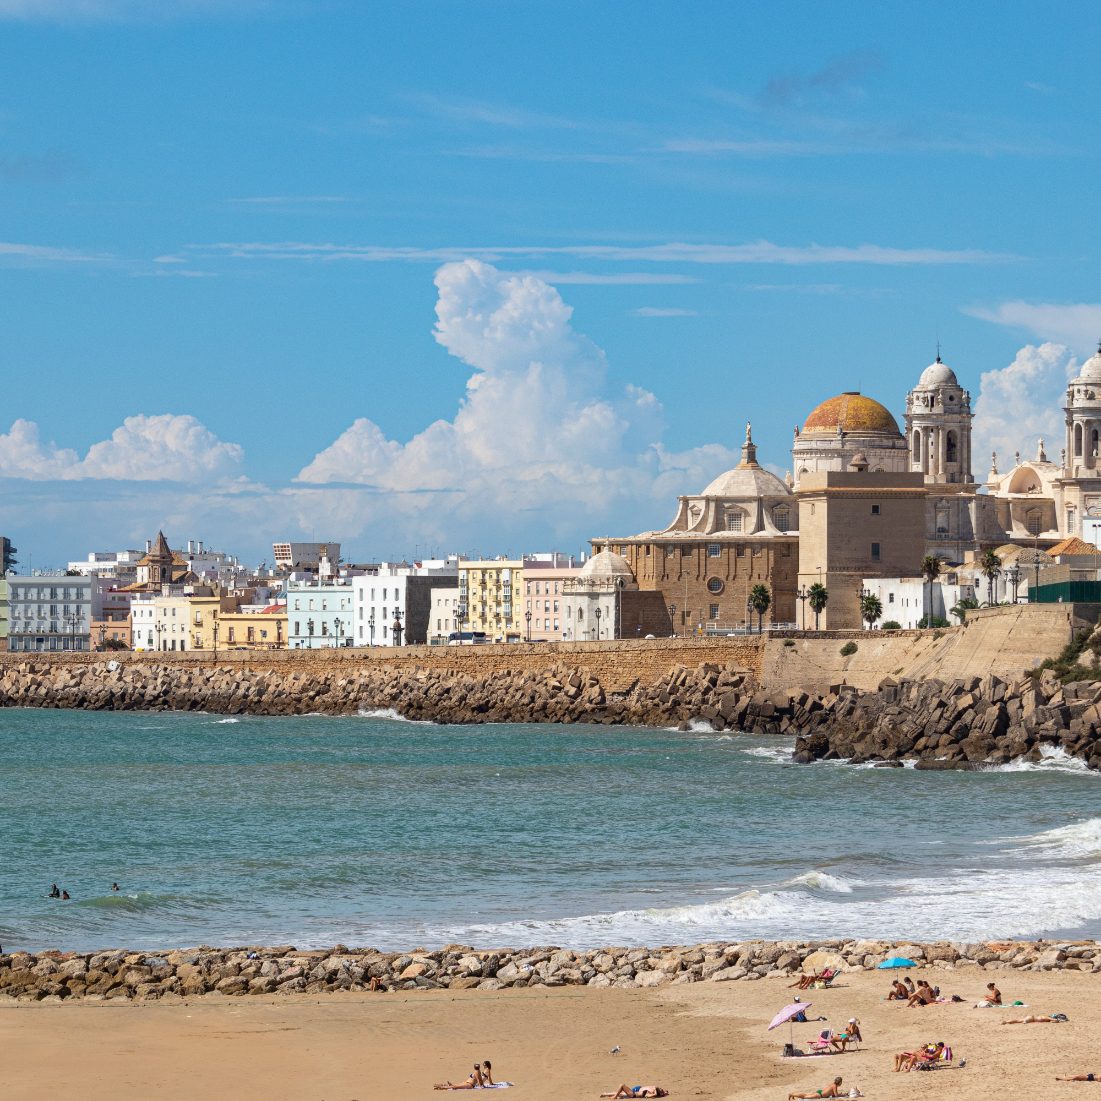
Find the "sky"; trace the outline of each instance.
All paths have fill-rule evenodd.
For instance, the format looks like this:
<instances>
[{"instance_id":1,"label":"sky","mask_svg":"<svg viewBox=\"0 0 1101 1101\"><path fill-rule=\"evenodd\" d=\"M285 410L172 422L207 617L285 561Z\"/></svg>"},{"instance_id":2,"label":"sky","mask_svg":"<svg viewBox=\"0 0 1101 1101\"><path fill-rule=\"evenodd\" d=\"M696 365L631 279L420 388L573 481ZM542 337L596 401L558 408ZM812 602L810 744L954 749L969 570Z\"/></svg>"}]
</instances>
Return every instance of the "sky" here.
<instances>
[{"instance_id":1,"label":"sky","mask_svg":"<svg viewBox=\"0 0 1101 1101\"><path fill-rule=\"evenodd\" d=\"M1089 3L912 4L499 2L377 3L358 0L0 0L0 530L19 547L21 568L63 564L95 550L137 547L163 527L175 547L193 538L259 563L277 539L339 539L349 560L582 549L590 537L665 527L677 502L734 464L749 420L763 461L781 474L789 467L792 431L822 399L860 389L902 417L906 392L940 349L974 399L976 476L1034 452L1040 435L1058 455L1064 383L1101 337L1097 190L1101 105L1095 57L1101 10Z\"/></svg>"}]
</instances>

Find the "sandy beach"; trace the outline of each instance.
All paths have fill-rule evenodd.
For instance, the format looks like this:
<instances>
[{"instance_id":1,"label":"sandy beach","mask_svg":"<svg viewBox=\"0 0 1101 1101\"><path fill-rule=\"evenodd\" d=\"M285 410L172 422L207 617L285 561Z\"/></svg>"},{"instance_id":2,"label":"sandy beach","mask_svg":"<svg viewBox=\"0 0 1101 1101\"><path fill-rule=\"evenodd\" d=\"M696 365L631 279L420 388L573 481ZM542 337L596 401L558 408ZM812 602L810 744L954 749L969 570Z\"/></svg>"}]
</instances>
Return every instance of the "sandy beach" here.
<instances>
[{"instance_id":1,"label":"sandy beach","mask_svg":"<svg viewBox=\"0 0 1101 1101\"><path fill-rule=\"evenodd\" d=\"M883 1001L888 982L881 973L847 973L836 987L805 995L828 1021L795 1026L796 1044L856 1016L866 1039L859 1050L827 1057L781 1059L787 1026L768 1034L766 1023L794 994L780 978L754 982L700 983L653 990L546 989L238 998L215 996L148 1003L0 1004L3 1096L12 1100L64 1095L93 1099L311 1099L339 1101L438 1097L433 1082L463 1079L475 1060L490 1059L499 1078L517 1083L512 1097L592 1098L619 1085L658 1082L676 1098L774 1100L827 1085L837 1074L875 1100L945 1093L965 1099L1019 1093L1044 1098L1091 1096L1092 1084L1054 1082L1055 1074L1101 1072L1101 982L1097 975L1069 972L1025 973L968 968L914 972L968 1000L920 1009ZM927 1074L894 1074L892 1053L929 1040L945 1040L968 1065ZM1066 1012L1069 1024L1002 1027L999 1021L1022 1011L970 1008L993 977L1007 999L1022 998L1033 1013Z\"/></svg>"}]
</instances>

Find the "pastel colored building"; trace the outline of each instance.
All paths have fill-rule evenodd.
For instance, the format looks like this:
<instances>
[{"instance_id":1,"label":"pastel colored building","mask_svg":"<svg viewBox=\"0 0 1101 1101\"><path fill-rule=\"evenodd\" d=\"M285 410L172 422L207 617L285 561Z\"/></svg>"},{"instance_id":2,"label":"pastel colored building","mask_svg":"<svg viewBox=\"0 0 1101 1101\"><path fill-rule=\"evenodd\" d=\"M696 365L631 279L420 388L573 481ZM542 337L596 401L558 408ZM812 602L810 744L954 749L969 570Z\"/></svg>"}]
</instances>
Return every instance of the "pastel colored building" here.
<instances>
[{"instance_id":1,"label":"pastel colored building","mask_svg":"<svg viewBox=\"0 0 1101 1101\"><path fill-rule=\"evenodd\" d=\"M483 632L489 642L519 642L524 636L523 603L523 560L500 558L489 560L461 561L458 570L459 592L459 617L462 631Z\"/></svg>"},{"instance_id":2,"label":"pastel colored building","mask_svg":"<svg viewBox=\"0 0 1101 1101\"><path fill-rule=\"evenodd\" d=\"M355 646L415 645L427 643L433 632L433 592L450 590L455 596L457 605L459 562L457 557L421 561L417 563L379 564L366 573L353 576L351 582L354 593L355 619Z\"/></svg>"},{"instance_id":3,"label":"pastel colored building","mask_svg":"<svg viewBox=\"0 0 1101 1101\"><path fill-rule=\"evenodd\" d=\"M324 584L307 581L287 581L287 639L289 647L295 649L309 649L354 646L354 595L352 586L347 580L335 580Z\"/></svg>"}]
</instances>

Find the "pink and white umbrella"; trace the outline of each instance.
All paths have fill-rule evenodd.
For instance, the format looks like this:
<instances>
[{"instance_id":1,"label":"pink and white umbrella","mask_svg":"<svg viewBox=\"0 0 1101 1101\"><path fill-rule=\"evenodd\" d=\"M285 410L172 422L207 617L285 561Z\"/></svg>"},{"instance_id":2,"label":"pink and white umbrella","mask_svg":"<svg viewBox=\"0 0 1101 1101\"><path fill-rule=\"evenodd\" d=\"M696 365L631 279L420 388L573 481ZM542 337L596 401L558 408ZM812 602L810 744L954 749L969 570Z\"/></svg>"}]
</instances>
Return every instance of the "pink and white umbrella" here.
<instances>
[{"instance_id":1,"label":"pink and white umbrella","mask_svg":"<svg viewBox=\"0 0 1101 1101\"><path fill-rule=\"evenodd\" d=\"M768 1026L769 1032L786 1022L790 1024L789 1035L793 1044L793 1019L806 1011L812 1003L797 1001L788 1005L779 1011Z\"/></svg>"}]
</instances>

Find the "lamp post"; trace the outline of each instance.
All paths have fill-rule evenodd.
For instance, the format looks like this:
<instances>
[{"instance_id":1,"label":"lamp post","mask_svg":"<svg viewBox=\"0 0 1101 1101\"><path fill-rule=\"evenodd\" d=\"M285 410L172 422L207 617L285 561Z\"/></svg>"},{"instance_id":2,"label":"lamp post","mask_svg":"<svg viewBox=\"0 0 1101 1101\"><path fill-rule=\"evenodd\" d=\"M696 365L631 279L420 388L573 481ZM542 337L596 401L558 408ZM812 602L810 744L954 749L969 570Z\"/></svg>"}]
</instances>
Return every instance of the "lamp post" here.
<instances>
[{"instance_id":1,"label":"lamp post","mask_svg":"<svg viewBox=\"0 0 1101 1101\"><path fill-rule=\"evenodd\" d=\"M402 646L402 634L403 628L401 618L401 611L396 608L392 627L394 646Z\"/></svg>"},{"instance_id":2,"label":"lamp post","mask_svg":"<svg viewBox=\"0 0 1101 1101\"><path fill-rule=\"evenodd\" d=\"M215 609L212 613L213 624L212 628L213 648L213 656L215 662L217 658L219 626L217 610Z\"/></svg>"},{"instance_id":3,"label":"lamp post","mask_svg":"<svg viewBox=\"0 0 1101 1101\"><path fill-rule=\"evenodd\" d=\"M601 630L600 626L602 613L602 608L598 605L595 610L596 628L596 637L599 641L601 637Z\"/></svg>"},{"instance_id":4,"label":"lamp post","mask_svg":"<svg viewBox=\"0 0 1101 1101\"><path fill-rule=\"evenodd\" d=\"M753 606L751 598L747 598L746 605L746 633L749 634L753 633L752 628L752 624Z\"/></svg>"},{"instance_id":5,"label":"lamp post","mask_svg":"<svg viewBox=\"0 0 1101 1101\"><path fill-rule=\"evenodd\" d=\"M163 623L159 622L155 623L156 641L156 649L158 652L162 650L162 635L165 628Z\"/></svg>"},{"instance_id":6,"label":"lamp post","mask_svg":"<svg viewBox=\"0 0 1101 1101\"><path fill-rule=\"evenodd\" d=\"M106 630L106 626L102 625L98 628L99 640L99 651L105 651Z\"/></svg>"},{"instance_id":7,"label":"lamp post","mask_svg":"<svg viewBox=\"0 0 1101 1101\"><path fill-rule=\"evenodd\" d=\"M373 648L375 637L375 614L373 609L372 609L369 621L369 626L370 644Z\"/></svg>"},{"instance_id":8,"label":"lamp post","mask_svg":"<svg viewBox=\"0 0 1101 1101\"><path fill-rule=\"evenodd\" d=\"M527 642L531 643L531 628L532 612L529 610L525 612L525 616L527 636Z\"/></svg>"},{"instance_id":9,"label":"lamp post","mask_svg":"<svg viewBox=\"0 0 1101 1101\"><path fill-rule=\"evenodd\" d=\"M311 618L307 621L308 637L308 648L313 649L312 641L315 629L315 621Z\"/></svg>"},{"instance_id":10,"label":"lamp post","mask_svg":"<svg viewBox=\"0 0 1101 1101\"><path fill-rule=\"evenodd\" d=\"M806 601L809 597L809 591L805 585L800 586L796 594L797 598L800 602L801 608L801 630L805 631L805 607Z\"/></svg>"},{"instance_id":11,"label":"lamp post","mask_svg":"<svg viewBox=\"0 0 1101 1101\"><path fill-rule=\"evenodd\" d=\"M335 639L333 644L334 648L340 647L342 643L342 637L341 635L342 621L339 617L334 620L335 632Z\"/></svg>"},{"instance_id":12,"label":"lamp post","mask_svg":"<svg viewBox=\"0 0 1101 1101\"><path fill-rule=\"evenodd\" d=\"M671 637L676 637L676 627L675 618L677 609L677 605L672 602L669 606L670 619L671 623Z\"/></svg>"},{"instance_id":13,"label":"lamp post","mask_svg":"<svg viewBox=\"0 0 1101 1101\"><path fill-rule=\"evenodd\" d=\"M1020 569L1016 564L1008 568L1004 571L1004 575L1007 582L1012 586L1013 596L1013 603L1016 604L1018 599L1018 590L1020 579Z\"/></svg>"}]
</instances>

